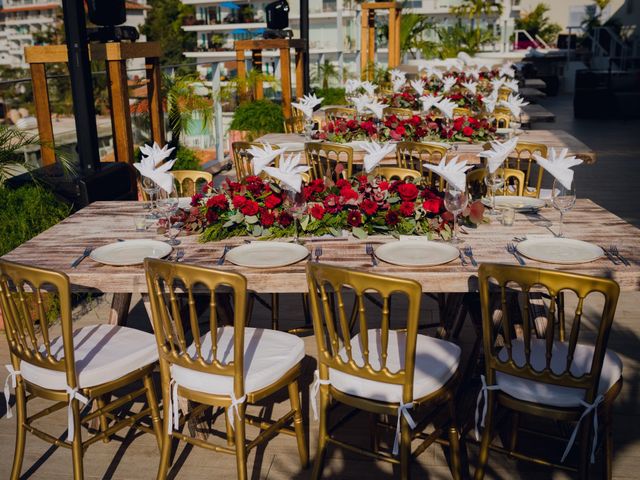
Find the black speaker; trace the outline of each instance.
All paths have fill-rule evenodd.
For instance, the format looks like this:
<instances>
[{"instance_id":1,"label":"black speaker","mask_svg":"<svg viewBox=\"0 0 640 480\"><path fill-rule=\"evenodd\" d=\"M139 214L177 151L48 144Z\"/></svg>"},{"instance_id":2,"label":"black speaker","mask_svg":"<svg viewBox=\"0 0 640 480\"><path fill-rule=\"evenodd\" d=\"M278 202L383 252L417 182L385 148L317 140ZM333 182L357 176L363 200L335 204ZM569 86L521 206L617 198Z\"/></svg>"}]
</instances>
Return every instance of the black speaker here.
<instances>
[{"instance_id":1,"label":"black speaker","mask_svg":"<svg viewBox=\"0 0 640 480\"><path fill-rule=\"evenodd\" d=\"M93 24L103 26L111 26L123 24L126 20L126 13L125 0L87 0L88 12L89 19Z\"/></svg>"},{"instance_id":2,"label":"black speaker","mask_svg":"<svg viewBox=\"0 0 640 480\"><path fill-rule=\"evenodd\" d=\"M265 8L266 14L267 28L271 30L280 30L288 28L289 22L288 16L289 14L289 6L286 0L279 0L269 4Z\"/></svg>"}]
</instances>

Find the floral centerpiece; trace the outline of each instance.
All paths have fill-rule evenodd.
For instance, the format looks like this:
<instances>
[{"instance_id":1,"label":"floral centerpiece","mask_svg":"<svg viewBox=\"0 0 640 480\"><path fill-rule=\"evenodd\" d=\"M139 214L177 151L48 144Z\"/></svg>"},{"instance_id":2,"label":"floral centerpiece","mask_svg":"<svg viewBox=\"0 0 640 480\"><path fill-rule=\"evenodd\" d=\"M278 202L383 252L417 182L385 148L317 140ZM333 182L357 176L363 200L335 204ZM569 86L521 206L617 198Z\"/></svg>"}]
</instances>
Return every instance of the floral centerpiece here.
<instances>
[{"instance_id":1,"label":"floral centerpiece","mask_svg":"<svg viewBox=\"0 0 640 480\"><path fill-rule=\"evenodd\" d=\"M329 180L316 179L302 186L302 194L307 206L299 221L302 234L314 236L330 235L341 236L346 230L361 239L371 234L419 235L446 239L450 238L452 215L444 209L443 194L418 183L399 181L389 181L376 177L361 175L350 180L340 179L335 183ZM226 181L219 190L207 187L200 193L193 196L190 210L183 214L187 231L200 234L201 242L215 241L236 236L249 236L269 238L291 236L295 235L294 219L290 212L289 198L279 185L256 176L250 176L240 182ZM479 202L470 205L463 213L463 222L470 226L481 223L485 207Z\"/></svg>"}]
</instances>

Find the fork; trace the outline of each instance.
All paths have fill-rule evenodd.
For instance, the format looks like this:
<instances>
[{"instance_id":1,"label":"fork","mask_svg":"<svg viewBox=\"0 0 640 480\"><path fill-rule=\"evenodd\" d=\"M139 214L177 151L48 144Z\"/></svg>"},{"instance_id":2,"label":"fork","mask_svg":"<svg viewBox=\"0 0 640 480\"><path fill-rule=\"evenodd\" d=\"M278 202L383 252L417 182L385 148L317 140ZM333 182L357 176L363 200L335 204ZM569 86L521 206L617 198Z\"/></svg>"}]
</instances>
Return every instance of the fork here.
<instances>
[{"instance_id":1,"label":"fork","mask_svg":"<svg viewBox=\"0 0 640 480\"><path fill-rule=\"evenodd\" d=\"M71 267L72 268L76 268L84 259L90 255L93 250L93 247L86 247L82 255L72 262Z\"/></svg>"},{"instance_id":2,"label":"fork","mask_svg":"<svg viewBox=\"0 0 640 480\"><path fill-rule=\"evenodd\" d=\"M230 247L229 245L225 245L222 253L220 257L217 261L216 264L219 265L223 265L225 260L226 255L230 249Z\"/></svg>"},{"instance_id":3,"label":"fork","mask_svg":"<svg viewBox=\"0 0 640 480\"><path fill-rule=\"evenodd\" d=\"M459 258L461 262L462 266L467 266L468 264L468 262L466 261L462 251L459 250Z\"/></svg>"},{"instance_id":4,"label":"fork","mask_svg":"<svg viewBox=\"0 0 640 480\"><path fill-rule=\"evenodd\" d=\"M515 245L515 244L509 242L508 244L507 242L507 251L513 255L517 260L521 266L527 265L526 264L524 260L519 254Z\"/></svg>"},{"instance_id":5,"label":"fork","mask_svg":"<svg viewBox=\"0 0 640 480\"><path fill-rule=\"evenodd\" d=\"M470 260L473 266L476 267L478 266L477 262L474 257L472 249L473 248L469 246L465 246L467 247L464 247L464 253Z\"/></svg>"},{"instance_id":6,"label":"fork","mask_svg":"<svg viewBox=\"0 0 640 480\"><path fill-rule=\"evenodd\" d=\"M314 253L315 257L315 262L318 263L319 261L319 257L322 256L323 252L323 250L321 246L317 246L315 249Z\"/></svg>"},{"instance_id":7,"label":"fork","mask_svg":"<svg viewBox=\"0 0 640 480\"><path fill-rule=\"evenodd\" d=\"M177 263L181 261L185 254L185 252L183 248L178 248L176 254L174 261Z\"/></svg>"},{"instance_id":8,"label":"fork","mask_svg":"<svg viewBox=\"0 0 640 480\"><path fill-rule=\"evenodd\" d=\"M373 245L371 243L367 243L366 246L366 254L371 256L371 261L373 267L378 266L378 262L375 256Z\"/></svg>"},{"instance_id":9,"label":"fork","mask_svg":"<svg viewBox=\"0 0 640 480\"><path fill-rule=\"evenodd\" d=\"M615 245L610 245L609 249L610 253L620 259L624 264L626 266L630 266L630 262L622 255L620 254L617 246Z\"/></svg>"}]
</instances>

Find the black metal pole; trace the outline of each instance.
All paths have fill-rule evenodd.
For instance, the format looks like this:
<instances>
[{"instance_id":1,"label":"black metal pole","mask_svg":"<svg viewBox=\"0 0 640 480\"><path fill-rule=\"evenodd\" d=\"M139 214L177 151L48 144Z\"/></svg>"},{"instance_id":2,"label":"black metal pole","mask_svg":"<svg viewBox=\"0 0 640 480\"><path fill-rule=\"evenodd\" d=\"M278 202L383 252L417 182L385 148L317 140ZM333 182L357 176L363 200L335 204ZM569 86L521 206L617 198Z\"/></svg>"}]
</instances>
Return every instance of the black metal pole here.
<instances>
[{"instance_id":1,"label":"black metal pole","mask_svg":"<svg viewBox=\"0 0 640 480\"><path fill-rule=\"evenodd\" d=\"M300 35L305 44L305 48L303 52L303 69L304 73L303 78L303 93L306 94L310 91L310 80L309 57L309 0L300 0Z\"/></svg>"},{"instance_id":2,"label":"black metal pole","mask_svg":"<svg viewBox=\"0 0 640 480\"><path fill-rule=\"evenodd\" d=\"M85 19L84 4L83 0L62 0L65 32L68 52L68 63L71 85L77 137L77 150L81 168L84 174L94 173L100 169L100 165L93 90L89 58Z\"/></svg>"}]
</instances>

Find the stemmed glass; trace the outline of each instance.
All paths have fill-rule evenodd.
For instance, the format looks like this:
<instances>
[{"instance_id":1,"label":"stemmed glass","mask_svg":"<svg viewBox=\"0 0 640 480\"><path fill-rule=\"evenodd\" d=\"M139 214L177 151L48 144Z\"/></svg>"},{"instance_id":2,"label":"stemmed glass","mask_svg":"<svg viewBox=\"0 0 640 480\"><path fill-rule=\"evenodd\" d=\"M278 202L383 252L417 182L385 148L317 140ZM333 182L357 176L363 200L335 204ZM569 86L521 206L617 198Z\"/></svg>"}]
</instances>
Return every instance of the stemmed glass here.
<instances>
[{"instance_id":1,"label":"stemmed glass","mask_svg":"<svg viewBox=\"0 0 640 480\"><path fill-rule=\"evenodd\" d=\"M305 140L310 141L312 140L314 125L313 115L309 116L305 114L304 117L304 132Z\"/></svg>"},{"instance_id":2,"label":"stemmed glass","mask_svg":"<svg viewBox=\"0 0 640 480\"><path fill-rule=\"evenodd\" d=\"M490 216L497 216L498 214L495 207L495 201L496 191L504 187L504 178L498 170L494 172L489 174L484 177L484 181L488 188L491 193L491 210L489 213Z\"/></svg>"},{"instance_id":3,"label":"stemmed glass","mask_svg":"<svg viewBox=\"0 0 640 480\"><path fill-rule=\"evenodd\" d=\"M454 215L454 222L453 235L451 239L451 244L458 244L462 242L458 237L458 233L457 216L465 209L468 204L468 195L466 190L460 190L451 184L448 184L445 193L444 204L446 209Z\"/></svg>"},{"instance_id":4,"label":"stemmed glass","mask_svg":"<svg viewBox=\"0 0 640 480\"><path fill-rule=\"evenodd\" d=\"M155 219L159 217L156 207L157 207L156 202L157 198L156 197L160 189L158 185L152 179L143 176L141 182L141 186L144 191L149 197L150 201L148 205L145 202L145 208L149 208L150 210L149 218Z\"/></svg>"},{"instance_id":5,"label":"stemmed glass","mask_svg":"<svg viewBox=\"0 0 640 480\"><path fill-rule=\"evenodd\" d=\"M571 188L568 189L561 184L558 180L555 180L552 189L552 203L555 209L559 210L560 214L560 222L557 237L563 237L563 217L564 213L572 209L576 202L576 196L575 189L572 182Z\"/></svg>"},{"instance_id":6,"label":"stemmed glass","mask_svg":"<svg viewBox=\"0 0 640 480\"><path fill-rule=\"evenodd\" d=\"M160 190L158 202L158 206L166 218L166 234L169 239L167 242L171 245L177 245L181 242L175 238L179 232L180 226L176 225L172 227L172 218L177 212L179 205L179 200L177 192L174 188L171 192L167 192L164 190Z\"/></svg>"},{"instance_id":7,"label":"stemmed glass","mask_svg":"<svg viewBox=\"0 0 640 480\"><path fill-rule=\"evenodd\" d=\"M295 243L299 243L299 233L298 226L300 217L303 215L306 208L306 204L303 197L302 193L299 193L293 190L288 190L287 194L289 202L289 212L294 219L295 234L294 241Z\"/></svg>"}]
</instances>

